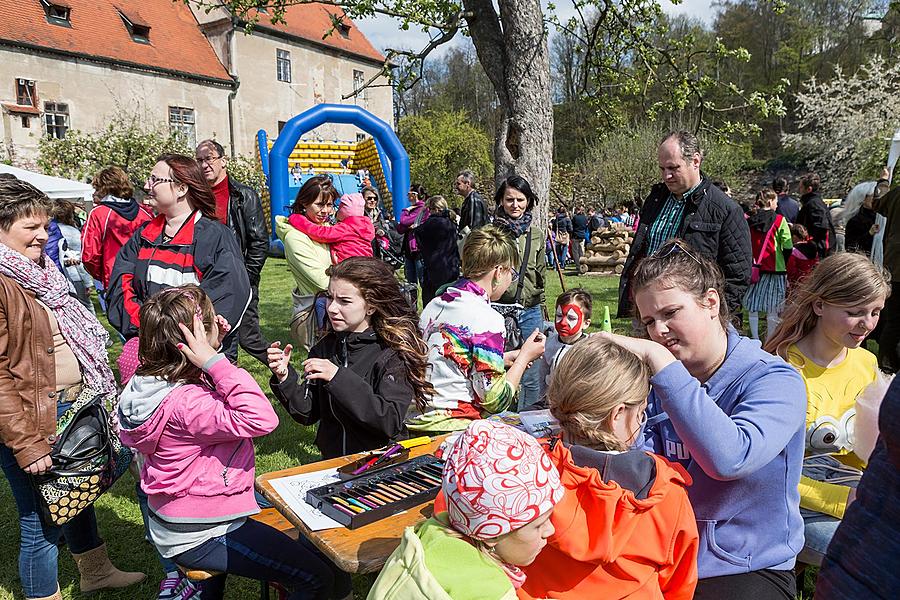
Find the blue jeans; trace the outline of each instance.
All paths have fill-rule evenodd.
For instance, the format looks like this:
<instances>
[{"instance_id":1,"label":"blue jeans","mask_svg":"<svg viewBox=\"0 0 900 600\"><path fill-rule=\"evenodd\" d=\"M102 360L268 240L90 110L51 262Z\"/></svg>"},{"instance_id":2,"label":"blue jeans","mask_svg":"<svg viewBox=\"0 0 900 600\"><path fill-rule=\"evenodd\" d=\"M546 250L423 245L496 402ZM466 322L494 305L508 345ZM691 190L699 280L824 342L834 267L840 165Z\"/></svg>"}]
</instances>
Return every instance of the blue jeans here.
<instances>
[{"instance_id":1,"label":"blue jeans","mask_svg":"<svg viewBox=\"0 0 900 600\"><path fill-rule=\"evenodd\" d=\"M533 409L540 401L540 360L536 360L524 373L520 385L518 400L518 411ZM524 341L534 331L543 329L543 316L541 306L538 305L524 310L519 319L519 327Z\"/></svg>"},{"instance_id":2,"label":"blue jeans","mask_svg":"<svg viewBox=\"0 0 900 600\"><path fill-rule=\"evenodd\" d=\"M47 525L40 520L40 506L41 500L29 481L29 477L16 462L12 451L4 445L0 445L0 464L10 486L19 514L20 542L19 557L19 574L25 598L36 598L49 596L57 592L58 552L57 542L62 531L69 549L73 554L80 554L99 547L102 543L98 533L95 514L93 506L88 507L72 520L61 526ZM58 404L57 415L61 415L71 404Z\"/></svg>"},{"instance_id":3,"label":"blue jeans","mask_svg":"<svg viewBox=\"0 0 900 600\"><path fill-rule=\"evenodd\" d=\"M804 521L804 528L805 540L804 547L798 555L797 562L815 566L821 566L828 546L841 520L828 515L803 509L801 511Z\"/></svg>"},{"instance_id":4,"label":"blue jeans","mask_svg":"<svg viewBox=\"0 0 900 600\"><path fill-rule=\"evenodd\" d=\"M414 259L407 257L404 260L405 275L407 282L418 285L422 283L424 271L424 263L418 256Z\"/></svg>"},{"instance_id":5,"label":"blue jeans","mask_svg":"<svg viewBox=\"0 0 900 600\"><path fill-rule=\"evenodd\" d=\"M555 243L555 251L557 256L559 260L560 268L564 268L565 267L568 255L568 244Z\"/></svg>"},{"instance_id":6,"label":"blue jeans","mask_svg":"<svg viewBox=\"0 0 900 600\"><path fill-rule=\"evenodd\" d=\"M176 563L186 568L217 571L259 580L279 582L292 592L288 600L327 600L332 597L344 598L352 591L350 576L342 572L302 536L296 541L267 525L248 519L241 527L225 535L217 537L174 557ZM222 575L203 581L199 586L203 600L220 600L224 594L226 575Z\"/></svg>"}]
</instances>

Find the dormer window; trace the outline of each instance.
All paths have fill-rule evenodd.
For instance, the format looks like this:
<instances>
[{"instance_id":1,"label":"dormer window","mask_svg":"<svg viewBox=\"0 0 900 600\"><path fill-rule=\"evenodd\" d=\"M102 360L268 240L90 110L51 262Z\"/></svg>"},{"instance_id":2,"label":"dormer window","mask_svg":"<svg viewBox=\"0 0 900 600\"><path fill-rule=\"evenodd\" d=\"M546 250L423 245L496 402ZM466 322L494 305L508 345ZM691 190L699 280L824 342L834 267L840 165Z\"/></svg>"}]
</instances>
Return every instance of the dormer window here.
<instances>
[{"instance_id":1,"label":"dormer window","mask_svg":"<svg viewBox=\"0 0 900 600\"><path fill-rule=\"evenodd\" d=\"M145 22L136 14L127 14L117 7L117 11L134 42L146 44L150 44L149 36L150 32L150 25Z\"/></svg>"},{"instance_id":2,"label":"dormer window","mask_svg":"<svg viewBox=\"0 0 900 600\"><path fill-rule=\"evenodd\" d=\"M48 23L67 27L71 27L70 16L70 6L63 0L41 0L41 4L44 10Z\"/></svg>"}]
</instances>

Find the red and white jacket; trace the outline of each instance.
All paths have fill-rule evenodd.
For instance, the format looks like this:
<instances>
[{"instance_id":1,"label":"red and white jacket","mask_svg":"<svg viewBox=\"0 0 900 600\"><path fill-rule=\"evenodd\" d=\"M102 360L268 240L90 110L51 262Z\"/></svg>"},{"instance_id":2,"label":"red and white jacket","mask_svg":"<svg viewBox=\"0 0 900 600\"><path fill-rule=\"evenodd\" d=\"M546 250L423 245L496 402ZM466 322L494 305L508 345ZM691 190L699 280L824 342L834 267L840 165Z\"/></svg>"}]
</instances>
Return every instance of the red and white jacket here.
<instances>
[{"instance_id":1,"label":"red and white jacket","mask_svg":"<svg viewBox=\"0 0 900 600\"><path fill-rule=\"evenodd\" d=\"M104 289L108 288L117 253L133 234L136 229L153 218L151 212L133 199L124 199L109 195L92 209L82 231L82 263L91 276L102 283Z\"/></svg>"}]
</instances>

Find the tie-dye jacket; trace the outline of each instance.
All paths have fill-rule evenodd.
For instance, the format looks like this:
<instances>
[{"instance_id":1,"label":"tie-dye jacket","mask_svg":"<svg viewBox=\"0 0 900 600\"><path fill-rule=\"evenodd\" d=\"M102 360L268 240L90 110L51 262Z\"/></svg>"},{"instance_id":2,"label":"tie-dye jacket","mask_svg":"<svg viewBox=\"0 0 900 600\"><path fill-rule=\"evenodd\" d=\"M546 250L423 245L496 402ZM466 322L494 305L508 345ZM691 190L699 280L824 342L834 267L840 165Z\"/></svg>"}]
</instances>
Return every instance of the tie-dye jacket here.
<instances>
[{"instance_id":1,"label":"tie-dye jacket","mask_svg":"<svg viewBox=\"0 0 900 600\"><path fill-rule=\"evenodd\" d=\"M416 431L453 431L465 429L471 420L507 410L517 397L518 390L506 380L503 360L505 327L503 317L491 308L488 294L476 284L466 279L460 279L426 306L420 317L420 327L428 345L429 378L436 391L424 414L414 414L407 422L408 429Z\"/></svg>"}]
</instances>

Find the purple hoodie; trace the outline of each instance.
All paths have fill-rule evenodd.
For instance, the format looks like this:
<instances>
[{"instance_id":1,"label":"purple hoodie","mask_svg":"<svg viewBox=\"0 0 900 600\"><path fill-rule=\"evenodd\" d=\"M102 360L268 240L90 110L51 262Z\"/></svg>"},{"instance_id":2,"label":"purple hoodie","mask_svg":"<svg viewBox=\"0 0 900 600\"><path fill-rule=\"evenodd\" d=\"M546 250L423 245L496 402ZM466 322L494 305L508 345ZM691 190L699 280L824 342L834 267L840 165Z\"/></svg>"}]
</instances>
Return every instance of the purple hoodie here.
<instances>
[{"instance_id":1,"label":"purple hoodie","mask_svg":"<svg viewBox=\"0 0 900 600\"><path fill-rule=\"evenodd\" d=\"M216 355L203 366L215 388L197 384L169 383L157 377L134 376L120 396L117 416L120 423L119 435L123 444L140 452L145 459L141 472L141 487L147 493L151 509L167 522L221 522L260 512L254 494L255 455L252 439L266 434L278 427L278 419L271 404L249 372L232 365L223 355Z\"/></svg>"}]
</instances>

